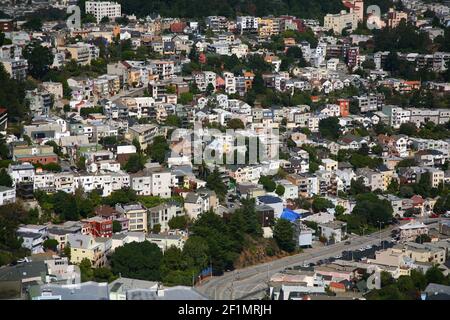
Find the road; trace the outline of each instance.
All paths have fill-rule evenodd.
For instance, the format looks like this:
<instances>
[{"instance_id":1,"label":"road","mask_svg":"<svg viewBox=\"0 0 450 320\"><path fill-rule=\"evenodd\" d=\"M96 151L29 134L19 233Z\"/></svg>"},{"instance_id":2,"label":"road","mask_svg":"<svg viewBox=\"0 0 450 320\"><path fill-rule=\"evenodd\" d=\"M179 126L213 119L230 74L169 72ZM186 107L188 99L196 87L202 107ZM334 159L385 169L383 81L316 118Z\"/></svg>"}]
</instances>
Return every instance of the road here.
<instances>
[{"instance_id":1,"label":"road","mask_svg":"<svg viewBox=\"0 0 450 320\"><path fill-rule=\"evenodd\" d=\"M233 272L225 272L222 276L214 277L197 286L198 290L212 299L223 300L244 299L257 292L261 292L266 289L268 280L272 275L285 269L291 267L305 263L314 263L320 260L336 256L344 251L355 250L365 246L378 244L382 241L391 239L391 232L395 226L391 226L379 232L364 236L354 236L350 238L351 244L347 245L343 242L332 245L314 248L306 249L299 254L283 258L270 262L232 271ZM425 223L435 222L438 219L428 219Z\"/></svg>"}]
</instances>

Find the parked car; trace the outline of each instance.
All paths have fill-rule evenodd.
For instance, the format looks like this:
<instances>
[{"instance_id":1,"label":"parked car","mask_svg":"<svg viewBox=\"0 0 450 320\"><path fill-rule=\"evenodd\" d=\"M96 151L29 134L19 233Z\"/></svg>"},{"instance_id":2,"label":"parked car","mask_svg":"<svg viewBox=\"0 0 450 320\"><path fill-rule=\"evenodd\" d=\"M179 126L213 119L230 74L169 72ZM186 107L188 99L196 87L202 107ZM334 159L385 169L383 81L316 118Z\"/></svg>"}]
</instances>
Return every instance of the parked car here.
<instances>
[{"instance_id":1,"label":"parked car","mask_svg":"<svg viewBox=\"0 0 450 320\"><path fill-rule=\"evenodd\" d=\"M351 243L351 241L345 241L344 244L346 245L350 245Z\"/></svg>"}]
</instances>

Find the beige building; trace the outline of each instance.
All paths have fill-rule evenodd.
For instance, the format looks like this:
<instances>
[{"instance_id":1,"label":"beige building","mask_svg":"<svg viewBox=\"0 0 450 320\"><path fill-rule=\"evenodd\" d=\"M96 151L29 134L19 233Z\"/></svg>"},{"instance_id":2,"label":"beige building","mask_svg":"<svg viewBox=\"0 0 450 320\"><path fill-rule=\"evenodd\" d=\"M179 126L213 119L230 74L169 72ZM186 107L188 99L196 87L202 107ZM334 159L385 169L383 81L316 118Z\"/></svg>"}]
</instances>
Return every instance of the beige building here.
<instances>
[{"instance_id":1,"label":"beige building","mask_svg":"<svg viewBox=\"0 0 450 320\"><path fill-rule=\"evenodd\" d=\"M327 14L324 18L324 28L328 30L332 29L336 33L341 34L344 29L346 29L349 31L353 31L357 28L358 24L358 15L355 13L349 13L344 10L337 14Z\"/></svg>"},{"instance_id":2,"label":"beige building","mask_svg":"<svg viewBox=\"0 0 450 320\"><path fill-rule=\"evenodd\" d=\"M109 252L111 248L111 239L107 238L95 238L91 235L69 234L67 237L67 241L70 246L71 252L70 262L76 264L81 263L83 259L87 259L91 262L92 268L101 267L105 265L107 261L106 257Z\"/></svg>"},{"instance_id":3,"label":"beige building","mask_svg":"<svg viewBox=\"0 0 450 320\"><path fill-rule=\"evenodd\" d=\"M417 237L418 236L424 234L428 234L429 230L427 226L421 222L414 221L399 227L400 231L400 240L403 241L414 241Z\"/></svg>"},{"instance_id":4,"label":"beige building","mask_svg":"<svg viewBox=\"0 0 450 320\"><path fill-rule=\"evenodd\" d=\"M130 204L126 205L116 204L115 208L117 212L124 214L129 220L129 232L148 232L148 220L147 216L148 214L147 209L138 203L134 204Z\"/></svg>"},{"instance_id":5,"label":"beige building","mask_svg":"<svg viewBox=\"0 0 450 320\"><path fill-rule=\"evenodd\" d=\"M403 20L407 21L408 15L406 12L400 11L396 11L392 8L390 8L388 14L388 19L387 26L391 28L395 28L400 24L401 20Z\"/></svg>"},{"instance_id":6,"label":"beige building","mask_svg":"<svg viewBox=\"0 0 450 320\"><path fill-rule=\"evenodd\" d=\"M368 262L370 263L395 267L404 267L416 262L423 263L434 263L441 264L445 262L446 256L446 249L435 246L429 243L421 244L413 242L408 242L403 245L398 245L389 249L377 252L376 253L375 259L369 259Z\"/></svg>"},{"instance_id":7,"label":"beige building","mask_svg":"<svg viewBox=\"0 0 450 320\"><path fill-rule=\"evenodd\" d=\"M62 83L58 82L43 82L42 84L42 88L54 96L55 99L58 100L62 98L63 96L63 88Z\"/></svg>"},{"instance_id":8,"label":"beige building","mask_svg":"<svg viewBox=\"0 0 450 320\"><path fill-rule=\"evenodd\" d=\"M143 150L147 149L148 146L151 142L158 132L158 127L154 125L150 124L138 124L129 128L128 134L127 135L127 139L132 143L133 139L137 139L142 149Z\"/></svg>"},{"instance_id":9,"label":"beige building","mask_svg":"<svg viewBox=\"0 0 450 320\"><path fill-rule=\"evenodd\" d=\"M86 65L90 64L90 51L88 47L87 46L75 45L70 45L65 47L59 48L60 50L64 50L68 52L70 55L70 59L72 59L78 62L78 64L82 65Z\"/></svg>"},{"instance_id":10,"label":"beige building","mask_svg":"<svg viewBox=\"0 0 450 320\"><path fill-rule=\"evenodd\" d=\"M430 173L430 178L432 187L435 188L440 187L438 186L444 183L444 178L445 176L444 171L435 168L431 168L427 171Z\"/></svg>"},{"instance_id":11,"label":"beige building","mask_svg":"<svg viewBox=\"0 0 450 320\"><path fill-rule=\"evenodd\" d=\"M327 158L326 159L322 159L322 163L324 167L324 170L332 172L337 170L338 168L338 162L334 160Z\"/></svg>"}]
</instances>

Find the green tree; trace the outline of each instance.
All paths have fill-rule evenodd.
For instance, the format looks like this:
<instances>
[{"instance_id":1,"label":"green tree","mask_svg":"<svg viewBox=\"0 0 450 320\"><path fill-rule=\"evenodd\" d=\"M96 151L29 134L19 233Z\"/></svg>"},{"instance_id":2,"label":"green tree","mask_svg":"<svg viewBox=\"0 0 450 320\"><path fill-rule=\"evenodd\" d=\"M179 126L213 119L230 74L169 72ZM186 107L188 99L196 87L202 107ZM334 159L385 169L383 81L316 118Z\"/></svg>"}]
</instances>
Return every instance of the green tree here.
<instances>
[{"instance_id":1,"label":"green tree","mask_svg":"<svg viewBox=\"0 0 450 320\"><path fill-rule=\"evenodd\" d=\"M399 132L400 134L404 134L411 137L415 135L417 131L417 128L415 124L408 122L409 123L404 123L400 125Z\"/></svg>"},{"instance_id":2,"label":"green tree","mask_svg":"<svg viewBox=\"0 0 450 320\"><path fill-rule=\"evenodd\" d=\"M427 280L425 276L421 271L414 269L412 269L411 272L410 276L413 282L415 288L416 288L419 290L423 290L425 289L427 284Z\"/></svg>"},{"instance_id":3,"label":"green tree","mask_svg":"<svg viewBox=\"0 0 450 320\"><path fill-rule=\"evenodd\" d=\"M319 131L322 137L330 139L335 140L339 137L340 133L340 129L339 120L337 117L328 117L330 118L321 119L319 122Z\"/></svg>"},{"instance_id":4,"label":"green tree","mask_svg":"<svg viewBox=\"0 0 450 320\"><path fill-rule=\"evenodd\" d=\"M94 23L98 22L97 21L94 15L89 13L88 13L84 15L81 20L82 24Z\"/></svg>"},{"instance_id":5,"label":"green tree","mask_svg":"<svg viewBox=\"0 0 450 320\"><path fill-rule=\"evenodd\" d=\"M422 234L422 235L417 236L415 240L416 243L420 243L421 244L427 242L431 242L431 238L426 234Z\"/></svg>"},{"instance_id":6,"label":"green tree","mask_svg":"<svg viewBox=\"0 0 450 320\"><path fill-rule=\"evenodd\" d=\"M141 147L139 140L135 137L134 139L133 137L132 143L134 147L135 145L136 151L139 155L142 152Z\"/></svg>"},{"instance_id":7,"label":"green tree","mask_svg":"<svg viewBox=\"0 0 450 320\"><path fill-rule=\"evenodd\" d=\"M54 147L53 148L53 152L60 157L62 156L61 147L54 141L48 141L44 144L46 145Z\"/></svg>"},{"instance_id":8,"label":"green tree","mask_svg":"<svg viewBox=\"0 0 450 320\"><path fill-rule=\"evenodd\" d=\"M24 48L23 56L27 59L29 68L30 75L37 79L41 79L48 73L49 67L53 62L53 55L50 49L46 47L44 47L39 44L35 43L31 43Z\"/></svg>"},{"instance_id":9,"label":"green tree","mask_svg":"<svg viewBox=\"0 0 450 320\"><path fill-rule=\"evenodd\" d=\"M0 172L0 186L11 187L12 187L13 183L11 176L9 175L5 169L1 169Z\"/></svg>"},{"instance_id":10,"label":"green tree","mask_svg":"<svg viewBox=\"0 0 450 320\"><path fill-rule=\"evenodd\" d=\"M68 258L70 262L71 256L71 248L69 243L66 243L68 244L64 247L63 252L64 256Z\"/></svg>"},{"instance_id":11,"label":"green tree","mask_svg":"<svg viewBox=\"0 0 450 320\"><path fill-rule=\"evenodd\" d=\"M393 211L392 207L389 201L385 199L379 199L376 194L370 193L365 194L360 194L356 196L356 204L353 209L352 214L361 218L363 222L378 228L379 222L386 224L392 219L392 215Z\"/></svg>"},{"instance_id":12,"label":"green tree","mask_svg":"<svg viewBox=\"0 0 450 320\"><path fill-rule=\"evenodd\" d=\"M153 140L152 144L149 146L147 150L152 160L154 160L160 163L160 164L164 162L165 160L166 154L170 149L166 139L162 136L156 136Z\"/></svg>"},{"instance_id":13,"label":"green tree","mask_svg":"<svg viewBox=\"0 0 450 320\"><path fill-rule=\"evenodd\" d=\"M116 191L113 191L109 197L102 198L102 203L107 205L114 206L118 203L122 204L126 204L134 202L138 199L135 191L131 189L128 189L124 188Z\"/></svg>"},{"instance_id":14,"label":"green tree","mask_svg":"<svg viewBox=\"0 0 450 320\"><path fill-rule=\"evenodd\" d=\"M165 123L167 126L173 126L179 128L181 127L182 123L181 118L175 115L169 115L166 120Z\"/></svg>"},{"instance_id":15,"label":"green tree","mask_svg":"<svg viewBox=\"0 0 450 320\"><path fill-rule=\"evenodd\" d=\"M209 97L215 90L215 88L213 84L212 83L208 83L206 90L206 93Z\"/></svg>"},{"instance_id":16,"label":"green tree","mask_svg":"<svg viewBox=\"0 0 450 320\"><path fill-rule=\"evenodd\" d=\"M180 94L180 103L184 105L186 105L193 101L193 93L189 92L185 92Z\"/></svg>"},{"instance_id":17,"label":"green tree","mask_svg":"<svg viewBox=\"0 0 450 320\"><path fill-rule=\"evenodd\" d=\"M112 272L110 268L104 267L101 267L93 269L93 281L101 283L104 282L108 282L108 283L113 281L117 278Z\"/></svg>"},{"instance_id":18,"label":"green tree","mask_svg":"<svg viewBox=\"0 0 450 320\"><path fill-rule=\"evenodd\" d=\"M145 158L143 155L139 154L132 154L129 158L125 165L124 164L124 169L128 172L135 173L143 169L145 164Z\"/></svg>"},{"instance_id":19,"label":"green tree","mask_svg":"<svg viewBox=\"0 0 450 320\"><path fill-rule=\"evenodd\" d=\"M229 231L221 217L209 210L208 212L201 214L191 227L191 234L204 239L208 247L208 257L215 273L220 273L227 269L233 267L233 263L238 256L240 251L237 248L233 235Z\"/></svg>"},{"instance_id":20,"label":"green tree","mask_svg":"<svg viewBox=\"0 0 450 320\"><path fill-rule=\"evenodd\" d=\"M81 274L81 282L93 281L94 274L90 260L86 258L85 258L80 262L79 266Z\"/></svg>"},{"instance_id":21,"label":"green tree","mask_svg":"<svg viewBox=\"0 0 450 320\"><path fill-rule=\"evenodd\" d=\"M152 233L159 234L161 231L161 225L159 224L155 224L152 229Z\"/></svg>"},{"instance_id":22,"label":"green tree","mask_svg":"<svg viewBox=\"0 0 450 320\"><path fill-rule=\"evenodd\" d=\"M227 192L227 188L222 179L217 166L216 166L213 171L213 172L208 175L206 181L207 182L206 187L214 191L217 195L220 200L224 199Z\"/></svg>"},{"instance_id":23,"label":"green tree","mask_svg":"<svg viewBox=\"0 0 450 320\"><path fill-rule=\"evenodd\" d=\"M184 230L187 228L188 224L188 217L185 215L181 215L179 216L175 216L171 218L168 222L168 224L170 229L179 229Z\"/></svg>"},{"instance_id":24,"label":"green tree","mask_svg":"<svg viewBox=\"0 0 450 320\"><path fill-rule=\"evenodd\" d=\"M273 236L277 243L280 248L281 249L288 252L292 252L295 250L296 246L294 239L294 230L292 224L287 220L281 218L276 220L274 227Z\"/></svg>"},{"instance_id":25,"label":"green tree","mask_svg":"<svg viewBox=\"0 0 450 320\"><path fill-rule=\"evenodd\" d=\"M272 192L275 191L276 187L276 184L271 177L267 176L261 176L258 182L258 183L262 184L263 188L268 192Z\"/></svg>"},{"instance_id":26,"label":"green tree","mask_svg":"<svg viewBox=\"0 0 450 320\"><path fill-rule=\"evenodd\" d=\"M393 178L390 182L387 188L387 192L392 194L396 194L399 190L399 185L398 180Z\"/></svg>"},{"instance_id":27,"label":"green tree","mask_svg":"<svg viewBox=\"0 0 450 320\"><path fill-rule=\"evenodd\" d=\"M106 24L110 22L110 20L108 16L104 16L100 21L101 24Z\"/></svg>"},{"instance_id":28,"label":"green tree","mask_svg":"<svg viewBox=\"0 0 450 320\"><path fill-rule=\"evenodd\" d=\"M136 242L128 243L121 247L117 248L111 256L111 266L114 274L120 274L125 277L151 281L159 281L161 278L160 268L161 262L163 256L158 246L147 241L138 243Z\"/></svg>"},{"instance_id":29,"label":"green tree","mask_svg":"<svg viewBox=\"0 0 450 320\"><path fill-rule=\"evenodd\" d=\"M27 30L38 31L42 31L42 25L43 27L42 21L41 19L35 16L32 16L32 17L28 19L26 23L23 24L23 29Z\"/></svg>"},{"instance_id":30,"label":"green tree","mask_svg":"<svg viewBox=\"0 0 450 320\"><path fill-rule=\"evenodd\" d=\"M76 165L78 169L78 170L83 171L87 170L86 169L86 158L84 156L80 156L78 160L77 161Z\"/></svg>"},{"instance_id":31,"label":"green tree","mask_svg":"<svg viewBox=\"0 0 450 320\"><path fill-rule=\"evenodd\" d=\"M316 212L326 211L326 209L335 207L334 206L333 203L329 200L325 198L319 197L315 197L312 204L313 211Z\"/></svg>"},{"instance_id":32,"label":"green tree","mask_svg":"<svg viewBox=\"0 0 450 320\"><path fill-rule=\"evenodd\" d=\"M207 242L204 238L193 235L188 238L183 248L183 255L186 260L187 265L192 267L199 271L203 270L208 264L208 257L209 247Z\"/></svg>"},{"instance_id":33,"label":"green tree","mask_svg":"<svg viewBox=\"0 0 450 320\"><path fill-rule=\"evenodd\" d=\"M114 220L112 225L113 229L113 233L117 233L122 231L122 228L121 223L115 220Z\"/></svg>"},{"instance_id":34,"label":"green tree","mask_svg":"<svg viewBox=\"0 0 450 320\"><path fill-rule=\"evenodd\" d=\"M428 283L445 284L445 277L443 273L439 268L438 266L433 266L426 271L425 276L427 280L427 284Z\"/></svg>"},{"instance_id":35,"label":"green tree","mask_svg":"<svg viewBox=\"0 0 450 320\"><path fill-rule=\"evenodd\" d=\"M43 242L43 246L45 250L50 250L56 252L57 250L58 244L59 244L57 240L55 239L48 239Z\"/></svg>"},{"instance_id":36,"label":"green tree","mask_svg":"<svg viewBox=\"0 0 450 320\"><path fill-rule=\"evenodd\" d=\"M166 250L163 257L161 261L161 273L164 281L168 279L165 277L175 270L186 270L187 267L186 260L184 259L182 251L178 247L172 246Z\"/></svg>"},{"instance_id":37,"label":"green tree","mask_svg":"<svg viewBox=\"0 0 450 320\"><path fill-rule=\"evenodd\" d=\"M245 126L241 119L237 118L233 118L228 121L227 126L230 129L236 130L239 129L245 129Z\"/></svg>"},{"instance_id":38,"label":"green tree","mask_svg":"<svg viewBox=\"0 0 450 320\"><path fill-rule=\"evenodd\" d=\"M285 191L285 187L282 185L277 185L276 189L275 191L278 196L282 197L284 195Z\"/></svg>"}]
</instances>

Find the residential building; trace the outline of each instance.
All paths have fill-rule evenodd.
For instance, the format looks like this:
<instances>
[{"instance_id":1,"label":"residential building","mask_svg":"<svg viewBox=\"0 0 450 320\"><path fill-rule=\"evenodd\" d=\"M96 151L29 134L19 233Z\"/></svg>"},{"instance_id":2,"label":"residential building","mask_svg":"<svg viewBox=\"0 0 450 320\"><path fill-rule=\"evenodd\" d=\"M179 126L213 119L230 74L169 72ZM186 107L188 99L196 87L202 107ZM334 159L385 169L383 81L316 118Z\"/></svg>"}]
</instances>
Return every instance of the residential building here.
<instances>
[{"instance_id":1,"label":"residential building","mask_svg":"<svg viewBox=\"0 0 450 320\"><path fill-rule=\"evenodd\" d=\"M110 238L96 238L90 235L74 234L69 234L67 237L67 242L70 246L71 253L70 256L70 262L78 264L84 259L88 259L91 263L92 267L96 268L98 267L102 267L106 264L107 260L107 254L110 252L112 243Z\"/></svg>"},{"instance_id":2,"label":"residential building","mask_svg":"<svg viewBox=\"0 0 450 320\"><path fill-rule=\"evenodd\" d=\"M99 1L86 1L85 6L85 12L93 15L96 19L98 24L105 16L112 19L121 17L121 5L115 2Z\"/></svg>"},{"instance_id":3,"label":"residential building","mask_svg":"<svg viewBox=\"0 0 450 320\"><path fill-rule=\"evenodd\" d=\"M120 204L116 204L115 209L120 213L126 216L129 220L129 231L134 232L148 232L148 214L147 209L137 202L136 204L130 204L124 205Z\"/></svg>"}]
</instances>

